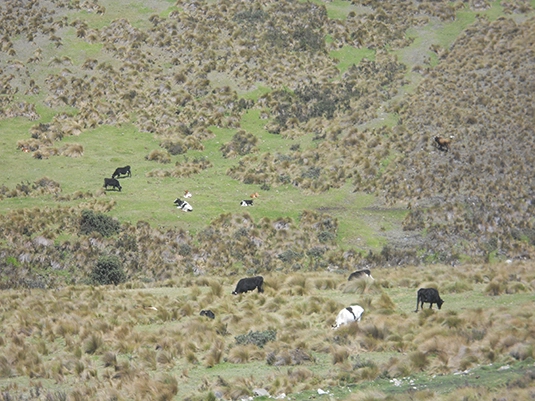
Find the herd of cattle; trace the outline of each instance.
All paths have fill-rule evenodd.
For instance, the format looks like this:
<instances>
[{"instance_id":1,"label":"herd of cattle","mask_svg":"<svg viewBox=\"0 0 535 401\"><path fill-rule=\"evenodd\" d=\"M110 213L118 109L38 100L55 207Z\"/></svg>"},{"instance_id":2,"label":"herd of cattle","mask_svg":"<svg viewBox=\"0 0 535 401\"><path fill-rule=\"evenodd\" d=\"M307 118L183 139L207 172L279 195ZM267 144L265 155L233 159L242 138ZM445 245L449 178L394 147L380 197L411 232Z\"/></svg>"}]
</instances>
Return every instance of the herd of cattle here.
<instances>
[{"instance_id":1,"label":"herd of cattle","mask_svg":"<svg viewBox=\"0 0 535 401\"><path fill-rule=\"evenodd\" d=\"M128 165L124 167L120 167L115 170L111 178L105 178L104 181L104 187L107 191L108 187L110 187L116 189L120 192L122 190L122 186L121 186L119 181L120 180L116 179L121 177L121 175L131 177L131 169L129 165Z\"/></svg>"},{"instance_id":2,"label":"herd of cattle","mask_svg":"<svg viewBox=\"0 0 535 401\"><path fill-rule=\"evenodd\" d=\"M341 310L337 315L335 324L332 327L336 329L343 325L356 321L360 321L365 309L358 305L351 305ZM433 288L420 288L417 293L416 313L419 306L422 310L424 303L429 303L431 308L434 303L440 310L444 301L441 299L437 290ZM256 277L243 278L239 280L232 294L236 295L257 289L260 293L264 292L263 285L264 281L262 276L254 276ZM110 187L121 191L122 187L118 179L122 177L131 177L131 168L128 164L127 166L116 168L111 178L104 178L104 187L106 190ZM351 273L347 280L363 278L374 280L369 269L363 269ZM178 209L187 212L192 212L193 208L187 201L177 198L174 203ZM436 137L435 140L440 150L449 150L450 139ZM251 199L243 200L240 203L241 206L253 206L253 199L258 198L259 194L257 192L250 195ZM211 319L215 318L214 312L210 310L201 310L200 316L206 316ZM186 198L191 198L192 194L187 189L182 197Z\"/></svg>"},{"instance_id":3,"label":"herd of cattle","mask_svg":"<svg viewBox=\"0 0 535 401\"><path fill-rule=\"evenodd\" d=\"M365 309L358 305L351 305L341 310L336 317L335 323L331 328L336 329L343 325L356 321L358 323L361 319ZM415 312L418 312L418 306L423 309L423 303L429 303L432 310L432 305L436 304L439 310L444 302L440 297L438 290L434 288L420 288L417 293L417 302ZM260 293L264 292L263 286L264 280L262 276L254 276L240 279L237 284L232 294L236 295L256 290ZM369 269L363 269L354 272L348 277L348 281L359 278L364 278L374 280ZM200 315L209 317L211 319L215 319L215 315L213 311L209 310L201 310Z\"/></svg>"},{"instance_id":4,"label":"herd of cattle","mask_svg":"<svg viewBox=\"0 0 535 401\"><path fill-rule=\"evenodd\" d=\"M104 178L104 186L105 190L108 190L108 187L115 190L121 191L122 187L118 179L118 178L131 177L131 168L128 164L127 166L123 167L116 168L114 172L110 178ZM192 212L193 208L188 202L178 198L174 202L177 208L185 212ZM251 199L243 200L239 202L241 206L253 206L253 199L259 197L258 191L250 195ZM182 197L187 198L191 198L192 194L187 189Z\"/></svg>"}]
</instances>

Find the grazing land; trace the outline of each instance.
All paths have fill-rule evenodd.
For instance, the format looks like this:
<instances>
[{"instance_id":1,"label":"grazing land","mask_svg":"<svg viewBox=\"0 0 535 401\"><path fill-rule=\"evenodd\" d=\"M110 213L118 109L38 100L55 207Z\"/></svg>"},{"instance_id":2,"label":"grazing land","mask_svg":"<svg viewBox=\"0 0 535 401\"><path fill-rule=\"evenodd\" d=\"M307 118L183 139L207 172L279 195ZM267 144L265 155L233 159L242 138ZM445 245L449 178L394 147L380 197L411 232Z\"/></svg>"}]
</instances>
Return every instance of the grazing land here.
<instances>
[{"instance_id":1,"label":"grazing land","mask_svg":"<svg viewBox=\"0 0 535 401\"><path fill-rule=\"evenodd\" d=\"M6 400L190 400L241 399L265 392L297 400L328 398L354 400L532 399L534 395L533 293L535 289L535 183L534 179L535 1L404 1L354 0L265 2L138 0L4 0L0 6L0 394ZM445 301L443 308L415 312L417 288L436 287ZM360 322L330 329L340 309L357 303L366 310ZM263 275L266 292L230 295L239 278ZM121 189L103 186L117 168L130 165L132 174L118 177ZM346 281L350 272L369 267L375 280ZM188 191L193 212L184 213L172 203ZM449 147L436 146L435 136L451 140ZM214 321L198 314L203 308L215 312ZM254 206L242 207L240 202L254 198Z\"/></svg>"}]
</instances>

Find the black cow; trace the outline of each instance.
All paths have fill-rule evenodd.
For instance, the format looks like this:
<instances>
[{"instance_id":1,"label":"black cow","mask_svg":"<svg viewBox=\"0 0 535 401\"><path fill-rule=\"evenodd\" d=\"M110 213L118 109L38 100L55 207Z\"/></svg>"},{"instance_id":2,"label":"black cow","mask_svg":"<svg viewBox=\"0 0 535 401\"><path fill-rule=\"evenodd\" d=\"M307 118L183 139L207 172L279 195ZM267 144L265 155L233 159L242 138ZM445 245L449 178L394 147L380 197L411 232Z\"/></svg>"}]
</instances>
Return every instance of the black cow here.
<instances>
[{"instance_id":1,"label":"black cow","mask_svg":"<svg viewBox=\"0 0 535 401\"><path fill-rule=\"evenodd\" d=\"M120 175L123 175L131 177L131 169L129 165L128 166L122 167L117 168L114 173L113 172L112 178L120 178Z\"/></svg>"},{"instance_id":2,"label":"black cow","mask_svg":"<svg viewBox=\"0 0 535 401\"><path fill-rule=\"evenodd\" d=\"M250 200L242 200L240 203L241 206L251 206L253 205L253 201L252 199Z\"/></svg>"},{"instance_id":3,"label":"black cow","mask_svg":"<svg viewBox=\"0 0 535 401\"><path fill-rule=\"evenodd\" d=\"M348 280L349 281L362 277L366 277L371 279L374 280L369 269L363 269L354 272L349 275Z\"/></svg>"},{"instance_id":4,"label":"black cow","mask_svg":"<svg viewBox=\"0 0 535 401\"><path fill-rule=\"evenodd\" d=\"M107 191L108 186L118 189L120 192L122 188L118 180L114 178L105 178L104 181L104 186Z\"/></svg>"},{"instance_id":5,"label":"black cow","mask_svg":"<svg viewBox=\"0 0 535 401\"><path fill-rule=\"evenodd\" d=\"M418 312L418 306L420 303L420 308L423 309L423 303L430 303L430 310L432 307L433 303L436 303L439 310L440 310L442 305L445 302L440 298L438 290L434 288L420 288L417 293L417 301L416 308L415 312Z\"/></svg>"},{"instance_id":6,"label":"black cow","mask_svg":"<svg viewBox=\"0 0 535 401\"><path fill-rule=\"evenodd\" d=\"M201 316L205 316L211 319L215 319L215 314L210 310L201 310L200 314Z\"/></svg>"},{"instance_id":7,"label":"black cow","mask_svg":"<svg viewBox=\"0 0 535 401\"><path fill-rule=\"evenodd\" d=\"M235 289L235 290L231 293L235 295L246 292L251 291L257 288L260 293L264 292L263 287L263 276L257 276L255 277L247 278L243 278L239 280Z\"/></svg>"}]
</instances>

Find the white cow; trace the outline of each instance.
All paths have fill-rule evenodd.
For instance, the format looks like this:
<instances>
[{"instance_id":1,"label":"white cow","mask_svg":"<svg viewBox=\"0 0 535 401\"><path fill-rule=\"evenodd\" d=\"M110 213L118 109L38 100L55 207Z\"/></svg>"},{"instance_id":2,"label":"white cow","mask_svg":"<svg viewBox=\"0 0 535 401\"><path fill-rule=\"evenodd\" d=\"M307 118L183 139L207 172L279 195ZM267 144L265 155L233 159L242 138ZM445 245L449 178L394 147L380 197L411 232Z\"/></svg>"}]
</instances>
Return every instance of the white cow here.
<instances>
[{"instance_id":1,"label":"white cow","mask_svg":"<svg viewBox=\"0 0 535 401\"><path fill-rule=\"evenodd\" d=\"M178 206L176 207L186 212L190 212L192 211L192 207L189 203L178 198L173 203Z\"/></svg>"},{"instance_id":2,"label":"white cow","mask_svg":"<svg viewBox=\"0 0 535 401\"><path fill-rule=\"evenodd\" d=\"M332 326L333 329L336 329L345 324L350 323L354 321L360 321L364 310L361 306L357 305L352 305L341 310L337 316L335 325Z\"/></svg>"}]
</instances>

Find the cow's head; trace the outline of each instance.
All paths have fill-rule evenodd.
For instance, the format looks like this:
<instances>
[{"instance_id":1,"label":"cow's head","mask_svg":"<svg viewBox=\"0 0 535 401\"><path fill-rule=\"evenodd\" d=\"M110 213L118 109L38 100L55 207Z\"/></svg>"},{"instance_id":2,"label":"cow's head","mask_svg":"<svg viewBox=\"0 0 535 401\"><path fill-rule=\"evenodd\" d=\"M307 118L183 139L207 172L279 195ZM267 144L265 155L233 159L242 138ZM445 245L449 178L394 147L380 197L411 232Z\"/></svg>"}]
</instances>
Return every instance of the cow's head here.
<instances>
[{"instance_id":1,"label":"cow's head","mask_svg":"<svg viewBox=\"0 0 535 401\"><path fill-rule=\"evenodd\" d=\"M444 303L444 299L443 301L440 297L439 300L437 302L437 306L440 311L442 304Z\"/></svg>"}]
</instances>

